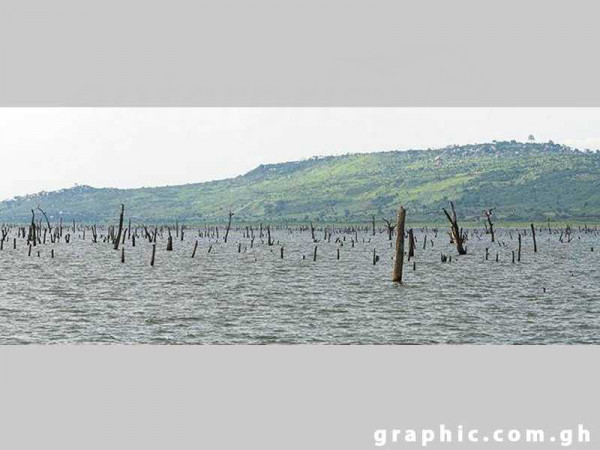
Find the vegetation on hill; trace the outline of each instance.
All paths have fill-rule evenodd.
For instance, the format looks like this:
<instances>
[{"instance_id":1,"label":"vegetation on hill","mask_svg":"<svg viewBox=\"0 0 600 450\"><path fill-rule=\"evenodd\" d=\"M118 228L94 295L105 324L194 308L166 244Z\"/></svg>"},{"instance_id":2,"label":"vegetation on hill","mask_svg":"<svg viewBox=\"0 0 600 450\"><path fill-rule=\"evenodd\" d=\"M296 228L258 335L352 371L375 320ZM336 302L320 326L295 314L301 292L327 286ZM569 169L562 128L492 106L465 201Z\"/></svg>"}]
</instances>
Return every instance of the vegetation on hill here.
<instances>
[{"instance_id":1,"label":"vegetation on hill","mask_svg":"<svg viewBox=\"0 0 600 450\"><path fill-rule=\"evenodd\" d=\"M398 151L314 158L296 162L262 165L247 174L230 179L188 185L133 189L95 188L84 186L16 198L0 203L0 222L25 222L31 219L31 209L41 205L52 221L57 219L97 222L116 219L121 202L125 204L128 217L141 222L223 222L231 209L239 221L276 221L365 222L373 214L379 217L393 218L400 203L404 204L412 221L443 222L442 208L451 200L457 201L460 219L471 221L483 220L482 210L493 207L496 220L514 221L545 220L600 220L600 153L584 152L552 143L520 143L512 141L448 147L442 149Z\"/></svg>"}]
</instances>

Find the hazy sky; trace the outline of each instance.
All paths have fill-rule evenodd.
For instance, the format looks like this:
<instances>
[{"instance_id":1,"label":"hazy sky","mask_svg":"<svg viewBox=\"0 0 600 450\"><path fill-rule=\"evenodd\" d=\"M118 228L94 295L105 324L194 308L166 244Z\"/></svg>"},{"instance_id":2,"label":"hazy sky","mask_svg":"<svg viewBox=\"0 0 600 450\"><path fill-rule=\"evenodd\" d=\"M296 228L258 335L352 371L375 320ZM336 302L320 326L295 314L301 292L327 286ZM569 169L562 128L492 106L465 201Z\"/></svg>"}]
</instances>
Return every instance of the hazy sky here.
<instances>
[{"instance_id":1,"label":"hazy sky","mask_svg":"<svg viewBox=\"0 0 600 450\"><path fill-rule=\"evenodd\" d=\"M401 149L414 149L499 140L526 140L530 133L539 141L551 140L580 148L600 149L600 108L138 108L0 108L0 152L3 174L0 178L0 199L41 191L72 187L75 183L103 187L133 187L180 184L212 180L240 175L263 163L281 162L321 155Z\"/></svg>"}]
</instances>

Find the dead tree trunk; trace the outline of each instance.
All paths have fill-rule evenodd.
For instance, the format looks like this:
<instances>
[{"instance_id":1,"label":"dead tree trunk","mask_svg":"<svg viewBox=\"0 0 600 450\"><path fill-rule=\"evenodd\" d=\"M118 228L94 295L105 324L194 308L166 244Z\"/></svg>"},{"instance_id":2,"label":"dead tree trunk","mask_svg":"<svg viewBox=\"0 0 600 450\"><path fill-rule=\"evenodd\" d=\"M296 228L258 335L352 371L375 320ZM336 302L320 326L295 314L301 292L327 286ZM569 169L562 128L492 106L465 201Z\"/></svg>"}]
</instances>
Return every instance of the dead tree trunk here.
<instances>
[{"instance_id":1,"label":"dead tree trunk","mask_svg":"<svg viewBox=\"0 0 600 450\"><path fill-rule=\"evenodd\" d=\"M232 219L232 218L234 214L232 211L229 211L228 216L228 223L226 231L224 238L224 242L227 243L228 235L230 230Z\"/></svg>"},{"instance_id":2,"label":"dead tree trunk","mask_svg":"<svg viewBox=\"0 0 600 450\"><path fill-rule=\"evenodd\" d=\"M396 225L392 225L390 221L384 218L383 220L386 224L388 235L388 240L390 240L391 242L392 238L393 232L396 227Z\"/></svg>"},{"instance_id":3,"label":"dead tree trunk","mask_svg":"<svg viewBox=\"0 0 600 450\"><path fill-rule=\"evenodd\" d=\"M123 229L124 211L124 204L121 204L121 210L120 214L119 225L118 234L114 242L114 250L118 250L121 239Z\"/></svg>"},{"instance_id":4,"label":"dead tree trunk","mask_svg":"<svg viewBox=\"0 0 600 450\"><path fill-rule=\"evenodd\" d=\"M45 212L38 206L38 208L37 209L41 211L43 215L46 220L48 228L48 232L51 233L51 225L49 220Z\"/></svg>"},{"instance_id":5,"label":"dead tree trunk","mask_svg":"<svg viewBox=\"0 0 600 450\"><path fill-rule=\"evenodd\" d=\"M453 242L456 246L459 255L464 255L468 252L464 244L466 237L462 231L459 227L457 222L457 218L455 210L454 203L450 202L452 213L452 217L444 207L443 210L451 225L451 235Z\"/></svg>"},{"instance_id":6,"label":"dead tree trunk","mask_svg":"<svg viewBox=\"0 0 600 450\"><path fill-rule=\"evenodd\" d=\"M372 234L374 237L376 233L375 228L375 215L372 215Z\"/></svg>"},{"instance_id":7,"label":"dead tree trunk","mask_svg":"<svg viewBox=\"0 0 600 450\"><path fill-rule=\"evenodd\" d=\"M393 270L392 281L395 282L402 283L403 268L404 256L404 239L405 219L406 213L405 209L401 206L399 210L397 215L396 234L396 241L395 258Z\"/></svg>"},{"instance_id":8,"label":"dead tree trunk","mask_svg":"<svg viewBox=\"0 0 600 450\"><path fill-rule=\"evenodd\" d=\"M409 240L409 244L408 259L410 262L410 259L414 257L415 245L413 229L412 228L408 230Z\"/></svg>"},{"instance_id":9,"label":"dead tree trunk","mask_svg":"<svg viewBox=\"0 0 600 450\"><path fill-rule=\"evenodd\" d=\"M491 219L494 207L484 212L486 216L489 226L489 232L491 235L491 242L493 243L495 242L494 225Z\"/></svg>"},{"instance_id":10,"label":"dead tree trunk","mask_svg":"<svg viewBox=\"0 0 600 450\"><path fill-rule=\"evenodd\" d=\"M168 234L169 234L167 242L167 246L166 250L168 251L172 251L173 249L173 241L170 229L168 229Z\"/></svg>"},{"instance_id":11,"label":"dead tree trunk","mask_svg":"<svg viewBox=\"0 0 600 450\"><path fill-rule=\"evenodd\" d=\"M532 222L531 227L533 240L534 248L534 253L537 253L537 251L536 234L534 225Z\"/></svg>"},{"instance_id":12,"label":"dead tree trunk","mask_svg":"<svg viewBox=\"0 0 600 450\"><path fill-rule=\"evenodd\" d=\"M36 246L37 242L36 234L35 215L33 208L31 211L32 213L32 221L30 227L30 236L33 243L33 246Z\"/></svg>"},{"instance_id":13,"label":"dead tree trunk","mask_svg":"<svg viewBox=\"0 0 600 450\"><path fill-rule=\"evenodd\" d=\"M9 229L8 227L2 227L2 237L0 243L0 244L2 248L0 249L3 249L3 244L5 240L6 240L10 230Z\"/></svg>"}]
</instances>

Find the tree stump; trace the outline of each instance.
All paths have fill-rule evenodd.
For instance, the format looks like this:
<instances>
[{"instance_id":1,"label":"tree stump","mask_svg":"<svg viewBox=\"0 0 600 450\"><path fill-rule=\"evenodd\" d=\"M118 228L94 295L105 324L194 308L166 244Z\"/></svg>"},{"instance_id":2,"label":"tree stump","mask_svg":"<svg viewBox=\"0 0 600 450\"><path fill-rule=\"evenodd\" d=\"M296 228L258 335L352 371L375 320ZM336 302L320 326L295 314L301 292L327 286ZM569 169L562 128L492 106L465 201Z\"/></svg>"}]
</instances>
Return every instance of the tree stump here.
<instances>
[{"instance_id":1,"label":"tree stump","mask_svg":"<svg viewBox=\"0 0 600 450\"><path fill-rule=\"evenodd\" d=\"M397 214L396 235L396 244L394 265L392 277L392 281L395 282L402 283L404 256L404 242L405 226L406 210L401 206Z\"/></svg>"}]
</instances>

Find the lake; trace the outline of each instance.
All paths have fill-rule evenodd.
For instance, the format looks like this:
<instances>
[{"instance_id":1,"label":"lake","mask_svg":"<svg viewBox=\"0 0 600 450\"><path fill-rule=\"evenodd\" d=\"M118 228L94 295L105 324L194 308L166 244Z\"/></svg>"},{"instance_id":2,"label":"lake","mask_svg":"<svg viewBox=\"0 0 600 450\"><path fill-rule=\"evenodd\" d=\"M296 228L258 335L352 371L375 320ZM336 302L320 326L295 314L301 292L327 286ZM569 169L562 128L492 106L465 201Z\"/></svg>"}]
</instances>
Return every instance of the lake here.
<instances>
[{"instance_id":1,"label":"lake","mask_svg":"<svg viewBox=\"0 0 600 450\"><path fill-rule=\"evenodd\" d=\"M499 229L494 245L482 230L471 231L467 245L469 254L459 257L449 241L447 226L437 231L416 229L416 257L405 265L403 286L390 282L394 252L386 232L379 229L374 237L366 226L358 232L358 241L353 248L350 241L357 234L335 230L330 242L323 241L324 230L316 230L317 243L313 243L310 231L281 228L273 230L274 246L256 236L252 249L243 228L231 230L228 244L211 236L199 238L197 229L187 229L184 242L174 236L174 251L166 252L166 233L158 240L155 267L150 267L152 245L139 234L135 248L126 240L124 265L110 243L92 243L89 229L84 241L79 229L69 242L33 246L31 257L24 239L13 249L14 228L0 253L0 344L86 343L229 344L547 344L600 343L600 239L596 231L586 232L574 229L571 242L559 242L560 230L538 230L538 253L534 253L529 229L523 229L522 262L512 263L512 251L517 249L516 229ZM441 253L452 255L451 262L441 263ZM195 258L190 258L196 239L199 243ZM373 249L381 259L373 266ZM318 246L316 263L313 259L314 245ZM280 254L281 243L285 247L283 260ZM429 241L423 251L424 235ZM485 259L486 246L489 250L489 260Z\"/></svg>"}]
</instances>

